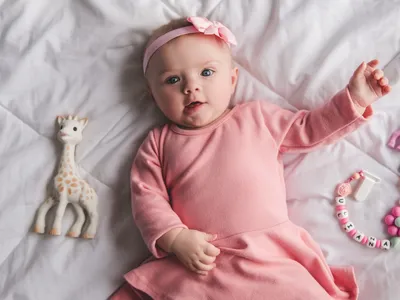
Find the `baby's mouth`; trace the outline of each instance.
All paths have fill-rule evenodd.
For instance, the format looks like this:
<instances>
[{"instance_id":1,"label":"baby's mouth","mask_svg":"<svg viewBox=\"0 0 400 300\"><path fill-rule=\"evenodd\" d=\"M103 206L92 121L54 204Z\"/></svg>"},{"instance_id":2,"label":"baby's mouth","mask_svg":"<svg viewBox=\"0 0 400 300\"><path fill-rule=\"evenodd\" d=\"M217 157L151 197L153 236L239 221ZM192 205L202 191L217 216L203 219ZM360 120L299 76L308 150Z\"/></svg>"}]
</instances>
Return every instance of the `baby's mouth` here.
<instances>
[{"instance_id":1,"label":"baby's mouth","mask_svg":"<svg viewBox=\"0 0 400 300\"><path fill-rule=\"evenodd\" d=\"M190 108L203 104L203 103L198 101L194 101L192 102L188 105L186 107Z\"/></svg>"}]
</instances>

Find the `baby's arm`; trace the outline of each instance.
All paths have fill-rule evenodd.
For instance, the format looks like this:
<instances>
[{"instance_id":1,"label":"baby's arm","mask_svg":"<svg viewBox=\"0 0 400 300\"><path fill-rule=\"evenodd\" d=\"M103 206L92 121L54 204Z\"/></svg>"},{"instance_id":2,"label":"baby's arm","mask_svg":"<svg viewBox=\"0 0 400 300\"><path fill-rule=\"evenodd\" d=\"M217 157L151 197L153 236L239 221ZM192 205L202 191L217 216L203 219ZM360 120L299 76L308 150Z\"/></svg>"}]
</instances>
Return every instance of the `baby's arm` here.
<instances>
[{"instance_id":1,"label":"baby's arm","mask_svg":"<svg viewBox=\"0 0 400 300\"><path fill-rule=\"evenodd\" d=\"M220 250L210 243L214 238L214 236L195 230L190 230L181 221L179 217L173 210L170 204L167 189L164 182L159 157L159 148L157 145L154 130L148 136L139 149L132 166L131 175L132 211L135 222L140 231L145 242L149 249L155 257L160 258L165 256L169 253L174 253L183 264L191 270L197 273L206 275L209 270L215 267L214 261Z\"/></svg>"},{"instance_id":2,"label":"baby's arm","mask_svg":"<svg viewBox=\"0 0 400 300\"><path fill-rule=\"evenodd\" d=\"M165 252L170 253L171 251L171 247L177 236L184 228L176 228L172 229L163 235L156 241L156 245L165 251Z\"/></svg>"},{"instance_id":3,"label":"baby's arm","mask_svg":"<svg viewBox=\"0 0 400 300\"><path fill-rule=\"evenodd\" d=\"M172 209L169 200L168 192L163 179L157 144L154 135L154 131L151 131L139 149L134 160L131 171L131 198L133 218L147 246L151 252L157 259L167 255L169 246L165 241L160 246L157 240L173 229L182 229L188 227L182 223L179 217Z\"/></svg>"},{"instance_id":4,"label":"baby's arm","mask_svg":"<svg viewBox=\"0 0 400 300\"><path fill-rule=\"evenodd\" d=\"M371 116L373 112L370 105L379 98L387 94L390 90L390 86L387 85L387 79L383 77L383 72L379 70L375 70L376 61L373 61L368 64L361 64L354 73L347 87L338 93L327 103L321 107L312 111L302 110L295 113L266 102L261 102L260 106L263 119L277 145L280 152L308 152L323 145L331 144L358 128L361 125Z\"/></svg>"}]
</instances>

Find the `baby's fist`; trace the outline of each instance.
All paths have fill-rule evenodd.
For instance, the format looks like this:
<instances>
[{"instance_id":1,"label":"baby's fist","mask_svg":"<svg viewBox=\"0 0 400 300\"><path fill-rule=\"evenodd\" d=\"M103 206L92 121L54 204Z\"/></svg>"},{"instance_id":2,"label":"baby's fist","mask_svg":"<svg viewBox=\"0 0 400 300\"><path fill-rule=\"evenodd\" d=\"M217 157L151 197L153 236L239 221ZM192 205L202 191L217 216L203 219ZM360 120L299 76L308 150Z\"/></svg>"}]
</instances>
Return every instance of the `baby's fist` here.
<instances>
[{"instance_id":1,"label":"baby's fist","mask_svg":"<svg viewBox=\"0 0 400 300\"><path fill-rule=\"evenodd\" d=\"M378 60L375 59L367 63L363 62L354 72L351 78L348 86L351 97L353 100L355 105L360 107L365 108L370 105L374 102L379 98L384 96L390 92L391 88L386 77L384 77L384 73L381 69L375 69L379 62Z\"/></svg>"},{"instance_id":2,"label":"baby's fist","mask_svg":"<svg viewBox=\"0 0 400 300\"><path fill-rule=\"evenodd\" d=\"M195 230L183 229L176 237L171 246L171 250L186 267L192 271L202 275L205 275L215 267L215 260L221 251L209 242L213 241L217 236Z\"/></svg>"}]
</instances>

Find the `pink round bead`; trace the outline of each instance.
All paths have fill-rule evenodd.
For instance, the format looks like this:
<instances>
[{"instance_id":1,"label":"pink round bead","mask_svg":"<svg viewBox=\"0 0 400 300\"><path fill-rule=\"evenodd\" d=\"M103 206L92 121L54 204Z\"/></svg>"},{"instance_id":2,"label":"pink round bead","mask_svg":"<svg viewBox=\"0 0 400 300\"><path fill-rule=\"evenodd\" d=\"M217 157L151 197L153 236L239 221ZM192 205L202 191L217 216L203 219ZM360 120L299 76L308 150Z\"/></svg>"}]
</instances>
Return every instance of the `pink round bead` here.
<instances>
[{"instance_id":1,"label":"pink round bead","mask_svg":"<svg viewBox=\"0 0 400 300\"><path fill-rule=\"evenodd\" d=\"M354 236L356 234L357 230L355 229L354 229L349 232L347 233L351 236Z\"/></svg>"},{"instance_id":2,"label":"pink round bead","mask_svg":"<svg viewBox=\"0 0 400 300\"><path fill-rule=\"evenodd\" d=\"M376 243L375 248L380 248L381 246L381 240L378 239Z\"/></svg>"},{"instance_id":3,"label":"pink round bead","mask_svg":"<svg viewBox=\"0 0 400 300\"><path fill-rule=\"evenodd\" d=\"M356 172L356 174L355 172L352 176L352 178L356 180L360 178L360 174Z\"/></svg>"},{"instance_id":4,"label":"pink round bead","mask_svg":"<svg viewBox=\"0 0 400 300\"><path fill-rule=\"evenodd\" d=\"M348 218L345 218L340 220L340 224L344 224L343 225L347 223L349 220Z\"/></svg>"},{"instance_id":5,"label":"pink round bead","mask_svg":"<svg viewBox=\"0 0 400 300\"><path fill-rule=\"evenodd\" d=\"M392 226L388 226L387 230L389 234L389 235L393 236L397 235L398 231L398 228L396 226L390 225Z\"/></svg>"},{"instance_id":6,"label":"pink round bead","mask_svg":"<svg viewBox=\"0 0 400 300\"><path fill-rule=\"evenodd\" d=\"M393 225L395 218L393 215L386 215L386 217L384 219L385 224L389 226L392 225Z\"/></svg>"},{"instance_id":7,"label":"pink round bead","mask_svg":"<svg viewBox=\"0 0 400 300\"><path fill-rule=\"evenodd\" d=\"M392 215L396 217L399 217L400 215L400 207L398 206L394 207L392 209Z\"/></svg>"},{"instance_id":8,"label":"pink round bead","mask_svg":"<svg viewBox=\"0 0 400 300\"><path fill-rule=\"evenodd\" d=\"M342 183L337 186L336 191L339 196L345 197L351 194L352 190L351 185L348 183Z\"/></svg>"},{"instance_id":9,"label":"pink round bead","mask_svg":"<svg viewBox=\"0 0 400 300\"><path fill-rule=\"evenodd\" d=\"M361 243L365 245L368 241L368 237L366 236L364 236L364 237L361 242Z\"/></svg>"},{"instance_id":10,"label":"pink round bead","mask_svg":"<svg viewBox=\"0 0 400 300\"><path fill-rule=\"evenodd\" d=\"M342 205L337 205L336 207L336 211L340 211L341 210L346 209L346 206Z\"/></svg>"}]
</instances>

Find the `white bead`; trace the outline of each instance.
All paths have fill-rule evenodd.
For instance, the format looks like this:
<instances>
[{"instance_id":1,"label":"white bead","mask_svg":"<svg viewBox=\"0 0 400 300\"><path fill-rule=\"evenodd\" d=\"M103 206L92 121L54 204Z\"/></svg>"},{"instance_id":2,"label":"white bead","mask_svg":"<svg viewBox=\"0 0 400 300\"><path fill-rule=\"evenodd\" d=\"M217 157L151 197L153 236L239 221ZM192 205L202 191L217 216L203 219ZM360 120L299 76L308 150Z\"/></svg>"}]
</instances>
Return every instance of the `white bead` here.
<instances>
[{"instance_id":1,"label":"white bead","mask_svg":"<svg viewBox=\"0 0 400 300\"><path fill-rule=\"evenodd\" d=\"M355 229L355 227L353 223L349 221L349 222L346 223L342 226L343 228L346 232L350 232L351 230Z\"/></svg>"},{"instance_id":2,"label":"white bead","mask_svg":"<svg viewBox=\"0 0 400 300\"><path fill-rule=\"evenodd\" d=\"M346 201L344 197L337 197L335 198L336 202L336 205L345 205L346 203Z\"/></svg>"},{"instance_id":3,"label":"white bead","mask_svg":"<svg viewBox=\"0 0 400 300\"><path fill-rule=\"evenodd\" d=\"M345 209L338 211L336 215L339 220L342 219L347 218L348 216L348 211Z\"/></svg>"},{"instance_id":4,"label":"white bead","mask_svg":"<svg viewBox=\"0 0 400 300\"><path fill-rule=\"evenodd\" d=\"M363 239L365 235L361 232L357 230L355 236L354 234L353 239L360 243Z\"/></svg>"},{"instance_id":5,"label":"white bead","mask_svg":"<svg viewBox=\"0 0 400 300\"><path fill-rule=\"evenodd\" d=\"M376 244L377 240L375 237L371 236L368 238L367 246L370 248L374 248Z\"/></svg>"},{"instance_id":6,"label":"white bead","mask_svg":"<svg viewBox=\"0 0 400 300\"><path fill-rule=\"evenodd\" d=\"M391 246L391 242L388 240L382 240L381 247L381 249L384 249L389 250Z\"/></svg>"}]
</instances>

